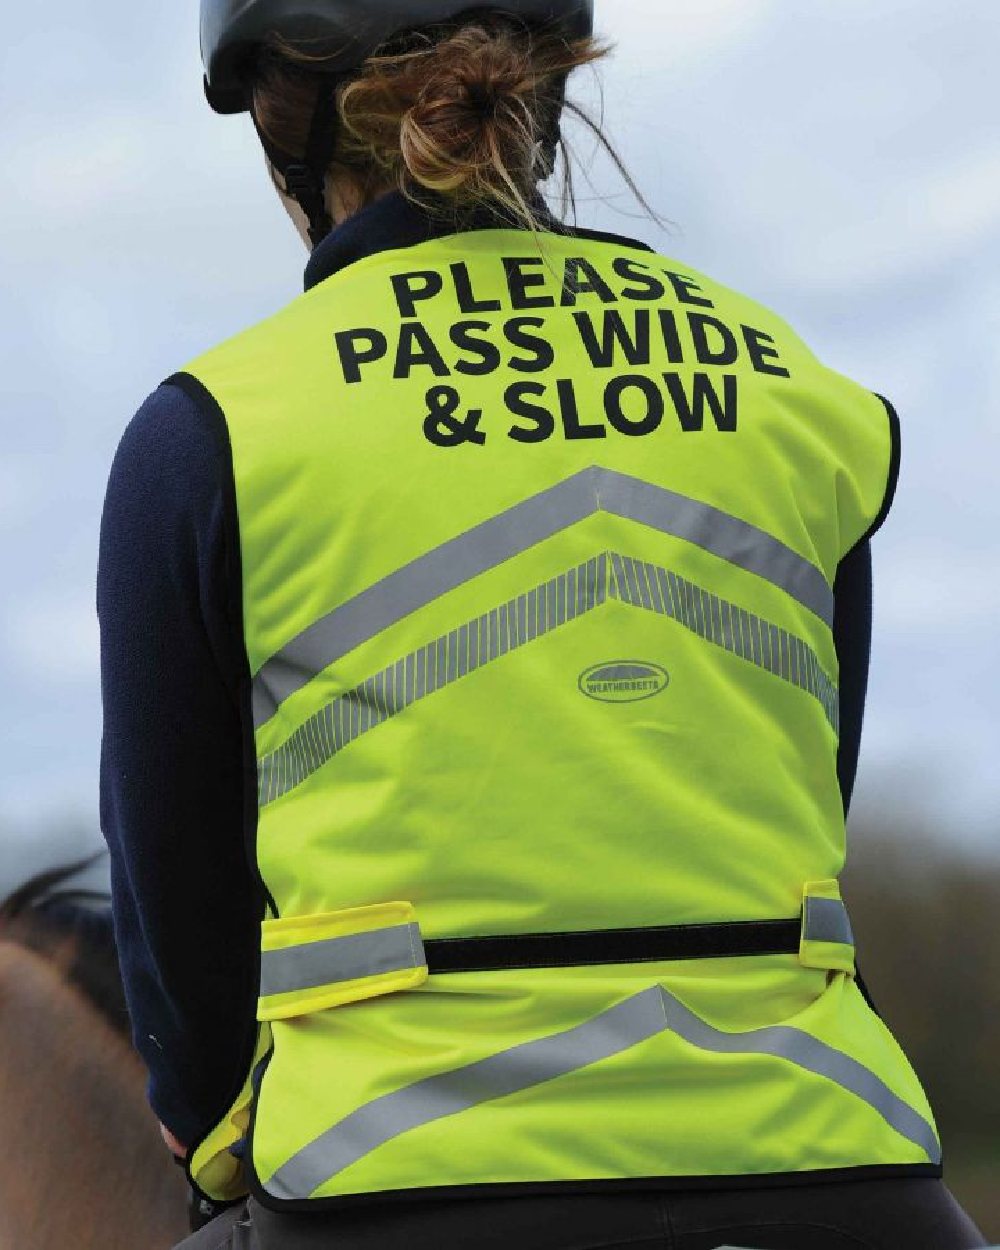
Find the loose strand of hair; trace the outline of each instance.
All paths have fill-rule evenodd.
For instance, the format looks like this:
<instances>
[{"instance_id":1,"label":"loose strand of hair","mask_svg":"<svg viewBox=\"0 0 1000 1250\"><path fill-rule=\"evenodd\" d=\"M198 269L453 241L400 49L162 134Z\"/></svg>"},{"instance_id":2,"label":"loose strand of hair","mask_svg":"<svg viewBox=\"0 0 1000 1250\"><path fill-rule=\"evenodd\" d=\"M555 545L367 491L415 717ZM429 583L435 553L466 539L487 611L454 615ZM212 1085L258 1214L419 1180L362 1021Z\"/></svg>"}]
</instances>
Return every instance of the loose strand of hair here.
<instances>
[{"instance_id":1,"label":"loose strand of hair","mask_svg":"<svg viewBox=\"0 0 1000 1250\"><path fill-rule=\"evenodd\" d=\"M599 124L594 121L583 108L571 101L567 101L565 108L571 113L593 134L599 145L611 159L621 178L645 212L661 229L668 230L670 223L650 203Z\"/></svg>"}]
</instances>

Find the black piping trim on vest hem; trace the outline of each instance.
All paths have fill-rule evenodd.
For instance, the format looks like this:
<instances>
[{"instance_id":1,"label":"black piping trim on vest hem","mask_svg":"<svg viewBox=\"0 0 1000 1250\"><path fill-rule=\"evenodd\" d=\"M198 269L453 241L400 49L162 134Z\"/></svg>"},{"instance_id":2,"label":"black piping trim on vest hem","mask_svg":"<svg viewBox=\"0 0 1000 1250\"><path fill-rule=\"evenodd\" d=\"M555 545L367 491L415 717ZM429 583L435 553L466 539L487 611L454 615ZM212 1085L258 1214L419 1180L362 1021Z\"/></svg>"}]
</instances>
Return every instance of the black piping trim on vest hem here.
<instances>
[{"instance_id":1,"label":"black piping trim on vest hem","mask_svg":"<svg viewBox=\"0 0 1000 1250\"><path fill-rule=\"evenodd\" d=\"M274 1055L275 1046L272 1034L271 1045L260 1064L258 1077L250 1107L250 1115L246 1134L243 1158L243 1174L246 1180L249 1193L254 1196L265 1193L254 1163L254 1145L260 1099L260 1091Z\"/></svg>"},{"instance_id":2,"label":"black piping trim on vest hem","mask_svg":"<svg viewBox=\"0 0 1000 1250\"><path fill-rule=\"evenodd\" d=\"M881 506L877 515L868 529L845 555L844 559L873 537L882 527L891 509L897 489L901 460L901 433L899 417L894 407L889 400L880 394L874 393L885 407L889 422L890 436L890 461L887 478L887 482Z\"/></svg>"},{"instance_id":3,"label":"black piping trim on vest hem","mask_svg":"<svg viewBox=\"0 0 1000 1250\"><path fill-rule=\"evenodd\" d=\"M429 974L491 971L524 968L551 968L653 962L664 960L798 954L801 936L801 918L713 923L564 932L423 940Z\"/></svg>"},{"instance_id":4,"label":"black piping trim on vest hem","mask_svg":"<svg viewBox=\"0 0 1000 1250\"><path fill-rule=\"evenodd\" d=\"M942 1179L942 1164L915 1164L866 1165L811 1171L738 1175L581 1179L583 1180L469 1184L382 1191L320 1198L277 1200L265 1191L252 1166L248 1168L251 1195L260 1205L274 1212L316 1212L365 1206L372 1203L407 1202L426 1200L540 1196L550 1194L605 1194L616 1191L661 1190L670 1192L768 1189L793 1186L913 1178Z\"/></svg>"},{"instance_id":5,"label":"black piping trim on vest hem","mask_svg":"<svg viewBox=\"0 0 1000 1250\"><path fill-rule=\"evenodd\" d=\"M208 389L190 373L178 372L166 379L163 385L171 385L183 392L202 412L217 443L225 468L222 479L222 495L228 603L235 629L244 640L242 560L233 458L228 423L218 402ZM258 820L256 747L253 733L252 680L249 659L244 644L239 689L239 717L243 732L243 840L248 866L260 893L262 918L265 901L277 915L276 906L260 872L256 854L256 840ZM185 1172L193 1191L200 1199L213 1203L220 1211L233 1203L220 1203L202 1191L192 1177L190 1167L197 1149L228 1113L241 1092L252 1069L260 1026L255 1016L260 974L261 951L259 941L255 941L250 956L252 975L245 1017L249 1023L236 1079L204 1133L188 1145Z\"/></svg>"}]
</instances>

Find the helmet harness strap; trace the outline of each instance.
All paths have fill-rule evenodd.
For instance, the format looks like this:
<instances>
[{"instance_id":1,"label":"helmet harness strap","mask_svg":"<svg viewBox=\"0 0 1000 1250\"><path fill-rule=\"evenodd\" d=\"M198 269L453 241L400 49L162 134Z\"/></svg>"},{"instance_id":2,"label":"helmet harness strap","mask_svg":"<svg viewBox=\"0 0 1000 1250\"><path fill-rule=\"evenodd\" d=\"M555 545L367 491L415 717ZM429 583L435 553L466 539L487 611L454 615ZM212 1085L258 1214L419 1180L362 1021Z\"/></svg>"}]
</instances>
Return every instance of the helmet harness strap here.
<instances>
[{"instance_id":1,"label":"helmet harness strap","mask_svg":"<svg viewBox=\"0 0 1000 1250\"><path fill-rule=\"evenodd\" d=\"M554 172L562 139L561 115L565 104L568 81L568 73L564 73L556 80L555 91L556 104L553 117L549 119L546 133L542 136L541 161L541 172L542 180L549 178Z\"/></svg>"},{"instance_id":2,"label":"helmet harness strap","mask_svg":"<svg viewBox=\"0 0 1000 1250\"><path fill-rule=\"evenodd\" d=\"M284 180L286 194L296 200L308 219L310 240L315 248L332 231L334 223L327 207L325 190L326 176L336 148L338 116L336 90L339 80L328 75L321 78L316 103L311 121L304 156L293 156L276 147L264 133L251 103L249 111L262 146L271 163Z\"/></svg>"}]
</instances>

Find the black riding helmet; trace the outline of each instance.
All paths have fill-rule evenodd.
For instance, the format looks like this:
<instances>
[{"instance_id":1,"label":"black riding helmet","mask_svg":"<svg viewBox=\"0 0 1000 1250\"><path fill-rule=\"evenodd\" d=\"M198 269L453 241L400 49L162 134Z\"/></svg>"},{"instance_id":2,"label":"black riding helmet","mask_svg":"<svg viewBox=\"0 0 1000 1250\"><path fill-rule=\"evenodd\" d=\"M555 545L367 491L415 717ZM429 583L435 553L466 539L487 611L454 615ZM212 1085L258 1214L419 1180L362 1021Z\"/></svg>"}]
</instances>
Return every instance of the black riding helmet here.
<instances>
[{"instance_id":1,"label":"black riding helmet","mask_svg":"<svg viewBox=\"0 0 1000 1250\"><path fill-rule=\"evenodd\" d=\"M290 42L307 43L330 56L323 68L335 84L360 66L380 45L405 31L446 22L478 8L508 14L528 24L555 27L571 39L585 37L593 32L593 0L499 0L491 5L462 0L201 0L201 46L207 99L216 112L228 114L251 111L250 84L256 54L270 34L278 34ZM336 113L332 90L320 94L304 159L277 151L258 130L267 155L284 178L287 191L299 201L310 222L310 236L315 246L333 227L325 206L325 174L333 155Z\"/></svg>"}]
</instances>

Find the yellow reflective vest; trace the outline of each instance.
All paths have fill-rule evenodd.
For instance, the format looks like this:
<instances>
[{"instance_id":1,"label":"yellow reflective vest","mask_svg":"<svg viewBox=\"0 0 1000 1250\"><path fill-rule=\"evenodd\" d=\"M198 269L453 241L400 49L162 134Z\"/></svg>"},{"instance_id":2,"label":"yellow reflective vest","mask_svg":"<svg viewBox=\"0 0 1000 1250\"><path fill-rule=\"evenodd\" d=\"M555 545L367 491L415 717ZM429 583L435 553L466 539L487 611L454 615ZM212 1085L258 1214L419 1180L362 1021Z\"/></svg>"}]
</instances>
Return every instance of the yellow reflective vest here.
<instances>
[{"instance_id":1,"label":"yellow reflective vest","mask_svg":"<svg viewBox=\"0 0 1000 1250\"><path fill-rule=\"evenodd\" d=\"M272 1207L402 1191L583 1182L854 1175L878 1168L939 1175L940 1151L931 1111L905 1056L855 984L852 930L836 884L845 858L845 820L836 771L838 700L832 588L839 561L885 518L898 470L898 424L888 404L821 364L786 324L762 306L640 245L600 237L494 229L463 232L356 260L272 317L193 362L183 385L223 413L231 445L242 559L244 633L253 682L259 813L255 858L270 902L261 935L257 1055L230 1113L191 1152L191 1179L216 1200L251 1191Z\"/></svg>"}]
</instances>

